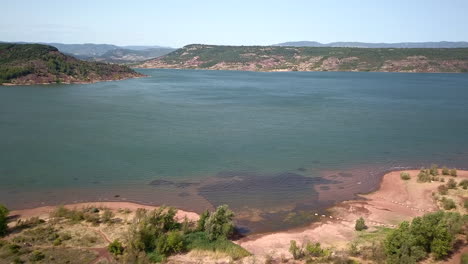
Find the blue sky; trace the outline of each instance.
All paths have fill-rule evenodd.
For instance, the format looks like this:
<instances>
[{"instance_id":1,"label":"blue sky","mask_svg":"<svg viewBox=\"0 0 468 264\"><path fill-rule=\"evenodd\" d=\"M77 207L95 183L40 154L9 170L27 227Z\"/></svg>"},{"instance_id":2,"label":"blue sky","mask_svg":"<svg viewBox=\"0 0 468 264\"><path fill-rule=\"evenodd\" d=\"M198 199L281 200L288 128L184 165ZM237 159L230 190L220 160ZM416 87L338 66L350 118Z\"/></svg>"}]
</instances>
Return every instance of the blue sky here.
<instances>
[{"instance_id":1,"label":"blue sky","mask_svg":"<svg viewBox=\"0 0 468 264\"><path fill-rule=\"evenodd\" d=\"M161 1L141 0L126 1L116 0L82 0L78 1L54 0L0 0L0 41L26 41L76 43L107 43L121 45L158 45L178 47L193 43L244 45L265 45L288 41L310 40L322 42L347 41L380 42L459 41L468 41L468 0L462 0L371 0L316 0L260 1L250 0L224 1L220 0L194 1L170 0Z\"/></svg>"}]
</instances>

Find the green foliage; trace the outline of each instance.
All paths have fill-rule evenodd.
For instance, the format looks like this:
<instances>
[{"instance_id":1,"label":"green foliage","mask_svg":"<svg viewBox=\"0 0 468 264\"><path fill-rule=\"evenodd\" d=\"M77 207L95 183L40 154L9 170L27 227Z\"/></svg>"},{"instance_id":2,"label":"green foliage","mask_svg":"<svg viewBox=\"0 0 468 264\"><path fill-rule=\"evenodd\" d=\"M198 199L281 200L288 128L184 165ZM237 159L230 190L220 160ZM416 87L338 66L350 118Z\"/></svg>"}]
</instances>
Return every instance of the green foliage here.
<instances>
[{"instance_id":1,"label":"green foliage","mask_svg":"<svg viewBox=\"0 0 468 264\"><path fill-rule=\"evenodd\" d=\"M205 232L196 232L185 235L185 241L187 246L187 250L202 250L207 251L220 252L224 253L228 255L234 259L239 259L250 255L250 253L238 245L226 239L210 240L208 236Z\"/></svg>"},{"instance_id":2,"label":"green foliage","mask_svg":"<svg viewBox=\"0 0 468 264\"><path fill-rule=\"evenodd\" d=\"M206 219L204 229L208 236L210 240L222 239L226 239L233 233L234 229L234 225L232 220L235 214L229 209L227 205L222 205L217 208L215 212L211 213L209 217Z\"/></svg>"},{"instance_id":3,"label":"green foliage","mask_svg":"<svg viewBox=\"0 0 468 264\"><path fill-rule=\"evenodd\" d=\"M165 256L168 256L174 253L178 253L182 252L185 248L184 239L184 237L182 233L178 231L171 231L166 234L162 234L157 238L156 247L158 253Z\"/></svg>"},{"instance_id":4,"label":"green foliage","mask_svg":"<svg viewBox=\"0 0 468 264\"><path fill-rule=\"evenodd\" d=\"M427 182L431 181L431 176L429 170L421 169L417 176L418 180L418 182Z\"/></svg>"},{"instance_id":5,"label":"green foliage","mask_svg":"<svg viewBox=\"0 0 468 264\"><path fill-rule=\"evenodd\" d=\"M466 189L464 190L468 189L468 180L466 179L462 180L459 184L459 186L460 186L464 189Z\"/></svg>"},{"instance_id":6,"label":"green foliage","mask_svg":"<svg viewBox=\"0 0 468 264\"><path fill-rule=\"evenodd\" d=\"M467 209L468 209L468 199L465 199L464 202L464 208Z\"/></svg>"},{"instance_id":7,"label":"green foliage","mask_svg":"<svg viewBox=\"0 0 468 264\"><path fill-rule=\"evenodd\" d=\"M8 227L7 224L7 219L9 212L9 211L5 206L0 204L0 237L6 235Z\"/></svg>"},{"instance_id":8,"label":"green foliage","mask_svg":"<svg viewBox=\"0 0 468 264\"><path fill-rule=\"evenodd\" d=\"M117 239L108 245L108 251L112 254L116 256L118 255L122 255L124 250L122 243L118 240Z\"/></svg>"},{"instance_id":9,"label":"green foliage","mask_svg":"<svg viewBox=\"0 0 468 264\"><path fill-rule=\"evenodd\" d=\"M430 170L429 168L429 172L432 176L436 176L439 175L438 168L439 167L435 164L432 164Z\"/></svg>"},{"instance_id":10,"label":"green foliage","mask_svg":"<svg viewBox=\"0 0 468 264\"><path fill-rule=\"evenodd\" d=\"M453 179L451 177L447 183L447 188L450 189L456 189L457 187L457 182Z\"/></svg>"},{"instance_id":11,"label":"green foliage","mask_svg":"<svg viewBox=\"0 0 468 264\"><path fill-rule=\"evenodd\" d=\"M409 173L407 172L401 172L400 174L400 178L403 180L410 180L411 178Z\"/></svg>"},{"instance_id":12,"label":"green foliage","mask_svg":"<svg viewBox=\"0 0 468 264\"><path fill-rule=\"evenodd\" d=\"M55 48L50 46L37 44L4 44L0 43L0 84L11 82L20 77L27 76L29 81L36 81L35 78L39 77L48 79L49 82L61 82L72 78L76 81L87 81L90 76L97 79L115 79L124 76L137 76L138 74L128 67L114 64L109 64L94 62L89 62L81 61L61 53Z\"/></svg>"},{"instance_id":13,"label":"green foliage","mask_svg":"<svg viewBox=\"0 0 468 264\"><path fill-rule=\"evenodd\" d=\"M317 242L316 243L308 242L305 247L305 251L304 251L306 256L315 257L322 257L326 255L326 251L325 250L321 248L321 244Z\"/></svg>"},{"instance_id":14,"label":"green foliage","mask_svg":"<svg viewBox=\"0 0 468 264\"><path fill-rule=\"evenodd\" d=\"M442 175L445 175L446 176L450 174L449 169L448 168L444 166L442 169Z\"/></svg>"},{"instance_id":15,"label":"green foliage","mask_svg":"<svg viewBox=\"0 0 468 264\"><path fill-rule=\"evenodd\" d=\"M355 226L355 230L357 231L361 231L367 228L366 223L365 225L365 221L361 216L360 218L356 220Z\"/></svg>"},{"instance_id":16,"label":"green foliage","mask_svg":"<svg viewBox=\"0 0 468 264\"><path fill-rule=\"evenodd\" d=\"M388 263L415 263L427 256L431 252L437 260L447 255L453 246L455 235L460 232L464 221L459 213L453 213L437 212L414 218L411 224L405 221L396 229L389 234L385 240L385 248Z\"/></svg>"},{"instance_id":17,"label":"green foliage","mask_svg":"<svg viewBox=\"0 0 468 264\"><path fill-rule=\"evenodd\" d=\"M110 210L109 209L105 209L103 212L102 216L101 218L102 222L106 223L110 223L111 222L113 217L114 217L114 213Z\"/></svg>"},{"instance_id":18,"label":"green foliage","mask_svg":"<svg viewBox=\"0 0 468 264\"><path fill-rule=\"evenodd\" d=\"M457 171L454 167L453 169L450 169L450 175L454 177L458 176L457 175Z\"/></svg>"},{"instance_id":19,"label":"green foliage","mask_svg":"<svg viewBox=\"0 0 468 264\"><path fill-rule=\"evenodd\" d=\"M445 210L449 210L457 208L456 207L456 206L455 202L451 199L450 199L443 197L441 200L442 205Z\"/></svg>"},{"instance_id":20,"label":"green foliage","mask_svg":"<svg viewBox=\"0 0 468 264\"><path fill-rule=\"evenodd\" d=\"M303 249L297 246L297 242L295 240L291 240L290 243L289 251L292 255L295 260L301 259L304 255Z\"/></svg>"},{"instance_id":21,"label":"green foliage","mask_svg":"<svg viewBox=\"0 0 468 264\"><path fill-rule=\"evenodd\" d=\"M196 230L199 231L205 231L205 225L206 221L210 215L209 211L207 210L200 215L199 221L198 219L197 224Z\"/></svg>"},{"instance_id":22,"label":"green foliage","mask_svg":"<svg viewBox=\"0 0 468 264\"><path fill-rule=\"evenodd\" d=\"M42 253L42 252L38 250L34 250L31 255L29 259L34 262L35 261L39 261L44 259L45 257L44 253Z\"/></svg>"},{"instance_id":23,"label":"green foliage","mask_svg":"<svg viewBox=\"0 0 468 264\"><path fill-rule=\"evenodd\" d=\"M448 193L448 189L446 185L440 185L439 187L438 185L438 190L439 194L443 195L447 195Z\"/></svg>"},{"instance_id":24,"label":"green foliage","mask_svg":"<svg viewBox=\"0 0 468 264\"><path fill-rule=\"evenodd\" d=\"M461 261L460 264L468 264L468 253L463 253L461 257Z\"/></svg>"}]
</instances>

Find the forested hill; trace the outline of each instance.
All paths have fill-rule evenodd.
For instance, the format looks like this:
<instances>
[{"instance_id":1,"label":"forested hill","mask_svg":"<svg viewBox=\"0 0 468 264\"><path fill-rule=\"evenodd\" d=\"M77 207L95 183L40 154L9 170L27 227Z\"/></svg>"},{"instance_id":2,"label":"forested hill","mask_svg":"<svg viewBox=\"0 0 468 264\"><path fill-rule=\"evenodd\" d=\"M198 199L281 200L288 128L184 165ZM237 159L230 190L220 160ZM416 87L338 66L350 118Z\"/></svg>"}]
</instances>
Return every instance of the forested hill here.
<instances>
[{"instance_id":1,"label":"forested hill","mask_svg":"<svg viewBox=\"0 0 468 264\"><path fill-rule=\"evenodd\" d=\"M368 71L391 72L468 72L468 48L440 48L435 49L427 48L413 48L409 49L397 48L355 48L333 47L292 47L270 46L223 46L192 44L184 47L159 58L149 60L137 66L143 68L170 68L193 69L230 70L263 71Z\"/></svg>"},{"instance_id":2,"label":"forested hill","mask_svg":"<svg viewBox=\"0 0 468 264\"><path fill-rule=\"evenodd\" d=\"M15 84L19 85L26 84L70 83L88 83L111 80L118 80L142 76L142 75L125 66L94 62L87 62L79 60L73 57L62 54L55 47L38 44L6 44L0 44L0 84Z\"/></svg>"}]
</instances>

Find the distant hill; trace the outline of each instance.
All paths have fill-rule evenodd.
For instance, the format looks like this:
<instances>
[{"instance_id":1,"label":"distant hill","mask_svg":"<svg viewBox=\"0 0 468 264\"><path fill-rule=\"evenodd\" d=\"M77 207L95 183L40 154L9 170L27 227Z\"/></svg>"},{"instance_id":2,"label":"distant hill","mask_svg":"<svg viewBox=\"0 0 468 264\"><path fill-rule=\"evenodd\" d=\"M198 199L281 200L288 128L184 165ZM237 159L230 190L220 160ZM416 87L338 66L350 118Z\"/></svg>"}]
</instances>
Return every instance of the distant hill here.
<instances>
[{"instance_id":1,"label":"distant hill","mask_svg":"<svg viewBox=\"0 0 468 264\"><path fill-rule=\"evenodd\" d=\"M109 44L95 44L91 43L79 44L46 43L45 43L36 43L41 44L56 47L61 52L83 60L107 62L112 63L132 63L139 62L158 57L169 53L175 50L174 48L157 46L120 46ZM35 43L21 42L14 42L18 44L35 44ZM0 42L1 43L7 43L5 42Z\"/></svg>"},{"instance_id":2,"label":"distant hill","mask_svg":"<svg viewBox=\"0 0 468 264\"><path fill-rule=\"evenodd\" d=\"M468 48L436 49L427 48L409 49L385 48L366 48L305 47L259 46L222 46L194 44L189 45L156 59L149 60L136 66L142 68L167 68L190 69L231 70L258 71L371 71L394 72L468 72Z\"/></svg>"},{"instance_id":3,"label":"distant hill","mask_svg":"<svg viewBox=\"0 0 468 264\"><path fill-rule=\"evenodd\" d=\"M0 44L0 84L15 84L19 85L30 84L65 83L87 83L111 80L118 80L142 76L142 75L125 66L95 62L90 62L82 61L59 52L57 48L50 46L38 44Z\"/></svg>"},{"instance_id":4,"label":"distant hill","mask_svg":"<svg viewBox=\"0 0 468 264\"><path fill-rule=\"evenodd\" d=\"M141 62L150 59L159 57L167 54L175 50L171 48L156 48L136 50L119 48L117 49L110 50L98 56L91 56L93 57L77 55L77 59L78 58L91 61L97 61L113 63L125 64Z\"/></svg>"},{"instance_id":5,"label":"distant hill","mask_svg":"<svg viewBox=\"0 0 468 264\"><path fill-rule=\"evenodd\" d=\"M286 42L273 45L274 46L282 46L305 47L347 47L370 48L468 48L468 42L462 42L464 41L456 42L449 42L445 41L437 42L413 42L391 43L376 43L354 42L335 42L323 44L323 43L312 41L298 41L294 42Z\"/></svg>"}]
</instances>

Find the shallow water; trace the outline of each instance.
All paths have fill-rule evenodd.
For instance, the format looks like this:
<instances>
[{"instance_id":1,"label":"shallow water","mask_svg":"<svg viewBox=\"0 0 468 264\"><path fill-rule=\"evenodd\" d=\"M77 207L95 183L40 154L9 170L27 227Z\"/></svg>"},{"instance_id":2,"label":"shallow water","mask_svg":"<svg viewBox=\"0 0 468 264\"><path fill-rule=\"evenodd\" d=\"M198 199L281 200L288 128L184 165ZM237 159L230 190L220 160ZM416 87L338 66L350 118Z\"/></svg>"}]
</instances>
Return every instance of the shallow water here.
<instances>
[{"instance_id":1,"label":"shallow water","mask_svg":"<svg viewBox=\"0 0 468 264\"><path fill-rule=\"evenodd\" d=\"M83 200L130 200L154 204L164 203L198 211L226 202L240 214L239 221L247 231L266 231L303 223L312 219L304 215L316 210L321 210L338 201L352 197L355 193L375 190L382 172L397 167L417 167L434 163L468 168L468 74L433 74L310 72L264 73L224 71L166 70L141 70L148 78L83 85L65 85L0 87L0 202L16 208ZM292 212L299 216L288 224Z\"/></svg>"}]
</instances>

